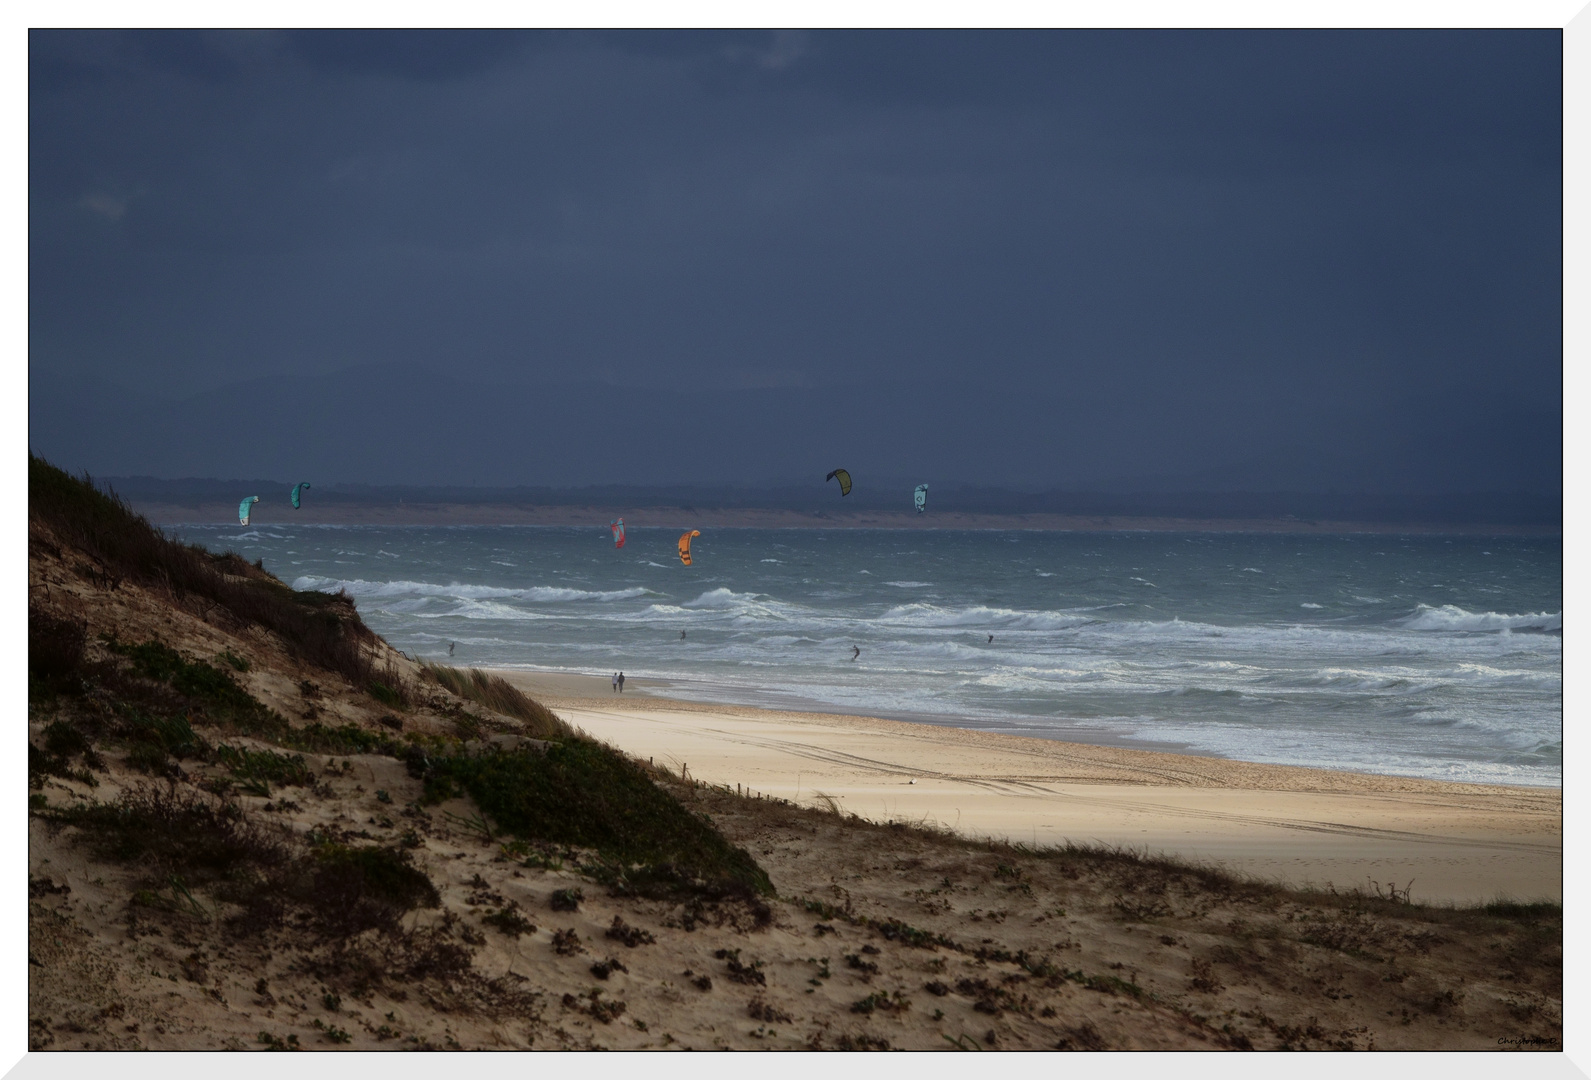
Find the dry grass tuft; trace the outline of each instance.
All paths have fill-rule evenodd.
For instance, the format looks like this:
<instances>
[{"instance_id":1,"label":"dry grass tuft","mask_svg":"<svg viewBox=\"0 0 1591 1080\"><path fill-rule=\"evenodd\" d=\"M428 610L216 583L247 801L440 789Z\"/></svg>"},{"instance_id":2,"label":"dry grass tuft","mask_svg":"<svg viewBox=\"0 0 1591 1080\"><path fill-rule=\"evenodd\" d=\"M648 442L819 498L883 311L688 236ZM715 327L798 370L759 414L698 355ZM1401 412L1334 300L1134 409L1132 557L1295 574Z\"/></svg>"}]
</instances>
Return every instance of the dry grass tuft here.
<instances>
[{"instance_id":1,"label":"dry grass tuft","mask_svg":"<svg viewBox=\"0 0 1591 1080\"><path fill-rule=\"evenodd\" d=\"M573 735L572 729L549 709L529 697L500 677L473 668L466 670L428 662L422 664L420 670L422 675L460 697L478 703L495 712L521 720L527 725L527 733L533 737L548 739L567 738Z\"/></svg>"},{"instance_id":2,"label":"dry grass tuft","mask_svg":"<svg viewBox=\"0 0 1591 1080\"><path fill-rule=\"evenodd\" d=\"M367 687L375 673L370 651L378 639L358 618L348 595L294 591L263 569L230 552L220 555L169 539L112 493L101 492L87 475L76 478L32 454L29 460L29 519L45 527L57 543L77 550L92 562L79 564L77 572L115 590L126 580L162 592L205 617L221 614L242 626L257 624L276 633L296 658L347 677L355 686ZM40 536L34 541L53 547Z\"/></svg>"}]
</instances>

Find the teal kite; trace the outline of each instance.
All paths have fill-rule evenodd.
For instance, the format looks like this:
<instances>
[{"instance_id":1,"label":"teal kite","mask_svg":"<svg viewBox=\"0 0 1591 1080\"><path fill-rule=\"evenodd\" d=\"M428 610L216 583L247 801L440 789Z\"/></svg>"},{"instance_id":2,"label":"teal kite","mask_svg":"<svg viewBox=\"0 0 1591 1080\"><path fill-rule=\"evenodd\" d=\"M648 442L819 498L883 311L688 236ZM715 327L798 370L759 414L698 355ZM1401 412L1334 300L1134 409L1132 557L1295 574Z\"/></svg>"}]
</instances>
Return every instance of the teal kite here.
<instances>
[{"instance_id":1,"label":"teal kite","mask_svg":"<svg viewBox=\"0 0 1591 1080\"><path fill-rule=\"evenodd\" d=\"M831 472L825 477L826 481L831 480L838 479L840 486L842 497L848 495L852 489L852 482L851 477L847 470L841 468Z\"/></svg>"},{"instance_id":2,"label":"teal kite","mask_svg":"<svg viewBox=\"0 0 1591 1080\"><path fill-rule=\"evenodd\" d=\"M925 484L919 484L914 491L914 502L915 508L918 513L923 513L926 509L926 500L929 485Z\"/></svg>"},{"instance_id":3,"label":"teal kite","mask_svg":"<svg viewBox=\"0 0 1591 1080\"><path fill-rule=\"evenodd\" d=\"M252 504L256 503L261 500L258 495L246 497L240 502L238 510L240 525L247 526L250 522Z\"/></svg>"},{"instance_id":4,"label":"teal kite","mask_svg":"<svg viewBox=\"0 0 1591 1080\"><path fill-rule=\"evenodd\" d=\"M300 494L302 490L307 489L312 485L307 482L297 484L293 487L290 498L294 509L300 509Z\"/></svg>"}]
</instances>

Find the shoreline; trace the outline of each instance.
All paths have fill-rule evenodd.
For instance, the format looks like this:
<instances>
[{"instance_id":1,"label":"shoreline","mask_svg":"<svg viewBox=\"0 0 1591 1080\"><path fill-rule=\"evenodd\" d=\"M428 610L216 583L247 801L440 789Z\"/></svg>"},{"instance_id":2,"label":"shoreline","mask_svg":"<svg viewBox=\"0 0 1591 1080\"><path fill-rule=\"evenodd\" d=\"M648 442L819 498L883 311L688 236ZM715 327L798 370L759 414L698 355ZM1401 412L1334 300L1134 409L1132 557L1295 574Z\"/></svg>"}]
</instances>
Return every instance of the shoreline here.
<instances>
[{"instance_id":1,"label":"shoreline","mask_svg":"<svg viewBox=\"0 0 1591 1080\"><path fill-rule=\"evenodd\" d=\"M796 529L1011 530L1099 533L1135 532L1245 533L1304 535L1400 535L1560 537L1562 526L1472 523L1323 521L1294 518L1191 518L1140 516L936 512L922 516L909 511L805 511L770 509L699 509L688 507L645 507L622 510L610 507L503 504L409 503L305 506L300 512L262 504L249 528L277 525L500 526L604 527L621 512L630 528L682 527ZM198 525L233 526L236 521L236 504L215 502L184 504L135 501L131 508L159 526Z\"/></svg>"},{"instance_id":2,"label":"shoreline","mask_svg":"<svg viewBox=\"0 0 1591 1080\"><path fill-rule=\"evenodd\" d=\"M506 678L538 700L574 708L600 708L635 700L644 702L647 709L732 716L747 713L844 724L857 721L904 725L908 730L919 728L960 732L979 738L1010 739L1096 751L1159 755L1171 758L1241 765L1252 771L1272 769L1330 776L1360 777L1389 782L1464 788L1562 792L1561 778L1558 784L1511 783L1441 779L1397 773L1380 773L1328 766L1253 761L1197 751L1186 744L1106 735L1096 739L1063 738L957 723L953 717L889 711L837 711L814 702L811 707L785 706L771 703L710 701L692 697L688 681L645 676L627 676L623 697L613 694L607 676L534 669L469 665Z\"/></svg>"},{"instance_id":3,"label":"shoreline","mask_svg":"<svg viewBox=\"0 0 1591 1080\"><path fill-rule=\"evenodd\" d=\"M1047 845L1099 844L1165 854L1247 875L1297 885L1368 888L1367 882L1414 881L1418 900L1457 903L1562 897L1562 789L1465 783L1241 761L1143 749L1066 742L884 718L697 703L648 694L644 679L617 696L605 677L490 668L589 734L694 779L882 821L907 821L981 837Z\"/></svg>"}]
</instances>

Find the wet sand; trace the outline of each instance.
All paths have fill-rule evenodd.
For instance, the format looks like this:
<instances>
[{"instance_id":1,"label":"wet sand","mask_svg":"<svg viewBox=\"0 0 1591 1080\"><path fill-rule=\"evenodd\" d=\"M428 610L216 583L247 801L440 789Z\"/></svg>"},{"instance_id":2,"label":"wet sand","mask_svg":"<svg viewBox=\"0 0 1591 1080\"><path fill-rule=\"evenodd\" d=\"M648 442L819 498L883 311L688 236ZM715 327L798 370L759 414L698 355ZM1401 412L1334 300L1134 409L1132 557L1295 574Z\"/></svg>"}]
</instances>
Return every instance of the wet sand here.
<instances>
[{"instance_id":1,"label":"wet sand","mask_svg":"<svg viewBox=\"0 0 1591 1080\"><path fill-rule=\"evenodd\" d=\"M1053 741L894 720L690 703L654 696L659 683L628 679L623 697L613 693L608 678L503 670L498 672L597 738L706 782L726 784L809 805L833 805L868 819L920 822L968 834L1036 844L1099 843L1158 852L1288 884L1369 888L1369 882L1410 884L1416 901L1467 903L1505 897L1562 899L1562 790L1465 784L1272 765Z\"/></svg>"}]
</instances>

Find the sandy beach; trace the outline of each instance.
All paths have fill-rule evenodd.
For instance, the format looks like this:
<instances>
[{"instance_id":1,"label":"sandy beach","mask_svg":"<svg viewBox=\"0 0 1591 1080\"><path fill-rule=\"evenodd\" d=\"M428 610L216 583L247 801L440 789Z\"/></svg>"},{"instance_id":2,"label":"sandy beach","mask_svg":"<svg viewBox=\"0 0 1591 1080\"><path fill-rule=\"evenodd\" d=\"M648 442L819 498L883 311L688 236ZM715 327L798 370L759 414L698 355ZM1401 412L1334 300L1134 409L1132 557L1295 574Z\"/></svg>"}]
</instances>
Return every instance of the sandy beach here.
<instances>
[{"instance_id":1,"label":"sandy beach","mask_svg":"<svg viewBox=\"0 0 1591 1080\"><path fill-rule=\"evenodd\" d=\"M927 822L972 835L1036 844L1099 843L1164 853L1294 885L1368 887L1368 881L1413 885L1413 897L1424 902L1481 902L1499 898L1562 898L1562 790L1465 784L1271 765L1043 740L890 720L689 703L651 695L644 680L628 680L621 699L604 678L504 670L497 673L558 711L565 719L623 750L712 784L726 784L811 806L834 804L869 820Z\"/></svg>"}]
</instances>

